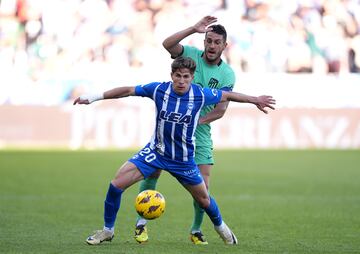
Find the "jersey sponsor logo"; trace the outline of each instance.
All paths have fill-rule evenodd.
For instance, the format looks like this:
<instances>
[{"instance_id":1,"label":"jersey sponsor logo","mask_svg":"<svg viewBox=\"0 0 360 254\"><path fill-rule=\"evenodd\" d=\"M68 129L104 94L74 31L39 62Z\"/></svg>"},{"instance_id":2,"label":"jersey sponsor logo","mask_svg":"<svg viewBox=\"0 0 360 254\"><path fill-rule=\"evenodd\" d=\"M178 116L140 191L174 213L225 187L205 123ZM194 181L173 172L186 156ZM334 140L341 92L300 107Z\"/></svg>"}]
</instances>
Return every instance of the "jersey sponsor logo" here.
<instances>
[{"instance_id":1,"label":"jersey sponsor logo","mask_svg":"<svg viewBox=\"0 0 360 254\"><path fill-rule=\"evenodd\" d=\"M208 85L210 88L214 88L218 86L217 85L219 84L219 81L217 79L213 78L211 78L208 84Z\"/></svg>"},{"instance_id":2,"label":"jersey sponsor logo","mask_svg":"<svg viewBox=\"0 0 360 254\"><path fill-rule=\"evenodd\" d=\"M184 174L187 175L194 175L192 174L197 173L197 169L193 169L185 171L184 170Z\"/></svg>"},{"instance_id":3,"label":"jersey sponsor logo","mask_svg":"<svg viewBox=\"0 0 360 254\"><path fill-rule=\"evenodd\" d=\"M190 115L183 114L175 112L168 112L164 110L161 110L159 116L160 119L171 122L183 124L188 124L191 122L192 116Z\"/></svg>"}]
</instances>

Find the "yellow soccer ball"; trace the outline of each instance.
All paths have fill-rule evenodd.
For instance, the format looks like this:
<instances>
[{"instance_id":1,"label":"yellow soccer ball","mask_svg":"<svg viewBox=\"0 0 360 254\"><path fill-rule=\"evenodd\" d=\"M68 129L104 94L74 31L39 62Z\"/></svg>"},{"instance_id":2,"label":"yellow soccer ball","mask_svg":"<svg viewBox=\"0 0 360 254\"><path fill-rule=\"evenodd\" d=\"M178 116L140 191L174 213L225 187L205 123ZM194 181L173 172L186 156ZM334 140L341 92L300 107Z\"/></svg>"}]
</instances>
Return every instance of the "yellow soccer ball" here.
<instances>
[{"instance_id":1,"label":"yellow soccer ball","mask_svg":"<svg viewBox=\"0 0 360 254\"><path fill-rule=\"evenodd\" d=\"M165 207L165 199L163 195L159 192L155 190L145 190L138 194L135 201L135 208L138 214L144 218L150 220L151 220L155 219L159 217L164 213Z\"/></svg>"}]
</instances>

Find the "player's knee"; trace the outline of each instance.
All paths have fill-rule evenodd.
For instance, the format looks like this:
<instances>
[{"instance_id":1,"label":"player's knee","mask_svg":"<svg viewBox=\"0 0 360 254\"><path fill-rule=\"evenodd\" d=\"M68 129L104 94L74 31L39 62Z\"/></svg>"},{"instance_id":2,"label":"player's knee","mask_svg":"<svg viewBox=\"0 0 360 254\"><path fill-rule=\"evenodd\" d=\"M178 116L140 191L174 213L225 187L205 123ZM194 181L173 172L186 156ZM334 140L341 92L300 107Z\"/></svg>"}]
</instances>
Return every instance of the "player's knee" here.
<instances>
[{"instance_id":1,"label":"player's knee","mask_svg":"<svg viewBox=\"0 0 360 254\"><path fill-rule=\"evenodd\" d=\"M199 198L197 202L198 202L199 206L204 209L208 207L209 207L210 203L210 199L207 195L207 197L205 196L200 198Z\"/></svg>"},{"instance_id":2,"label":"player's knee","mask_svg":"<svg viewBox=\"0 0 360 254\"><path fill-rule=\"evenodd\" d=\"M111 183L115 188L120 189L124 191L125 191L128 186L127 184L124 184L124 182L117 178L114 178L111 182Z\"/></svg>"}]
</instances>

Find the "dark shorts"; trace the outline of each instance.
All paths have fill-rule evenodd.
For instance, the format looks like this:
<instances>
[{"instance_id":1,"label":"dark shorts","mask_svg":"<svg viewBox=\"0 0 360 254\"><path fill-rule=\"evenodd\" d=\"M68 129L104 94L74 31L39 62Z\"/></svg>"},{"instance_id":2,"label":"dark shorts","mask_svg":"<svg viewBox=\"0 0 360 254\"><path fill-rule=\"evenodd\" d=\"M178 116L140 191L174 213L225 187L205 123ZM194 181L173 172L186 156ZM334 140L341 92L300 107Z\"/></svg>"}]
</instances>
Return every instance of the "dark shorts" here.
<instances>
[{"instance_id":1,"label":"dark shorts","mask_svg":"<svg viewBox=\"0 0 360 254\"><path fill-rule=\"evenodd\" d=\"M197 165L200 165L204 164L209 165L214 165L213 150L211 146L197 146L195 152L195 161Z\"/></svg>"}]
</instances>

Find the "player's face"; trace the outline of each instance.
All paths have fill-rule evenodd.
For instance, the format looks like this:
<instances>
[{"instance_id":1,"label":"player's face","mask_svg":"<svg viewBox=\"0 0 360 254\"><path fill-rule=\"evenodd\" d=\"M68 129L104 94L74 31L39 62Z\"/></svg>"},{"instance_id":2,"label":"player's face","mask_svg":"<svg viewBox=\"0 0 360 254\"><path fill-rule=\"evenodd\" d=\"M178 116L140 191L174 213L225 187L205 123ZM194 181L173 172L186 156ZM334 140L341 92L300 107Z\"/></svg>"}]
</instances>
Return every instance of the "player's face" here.
<instances>
[{"instance_id":1,"label":"player's face","mask_svg":"<svg viewBox=\"0 0 360 254\"><path fill-rule=\"evenodd\" d=\"M227 45L227 44L224 40L223 36L213 32L208 32L206 35L204 42L204 53L205 51L204 58L208 64L217 64L220 62L221 56L223 51Z\"/></svg>"},{"instance_id":2,"label":"player's face","mask_svg":"<svg viewBox=\"0 0 360 254\"><path fill-rule=\"evenodd\" d=\"M172 73L171 72L171 76L173 83L173 88L174 92L180 95L182 95L186 93L189 90L192 79L193 81L194 75L190 73L190 70L186 68L181 68L183 69L179 69Z\"/></svg>"}]
</instances>

